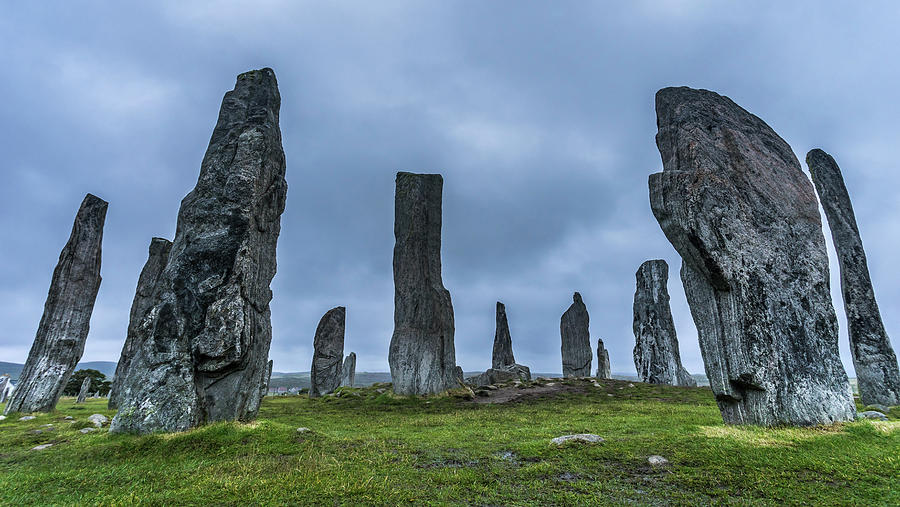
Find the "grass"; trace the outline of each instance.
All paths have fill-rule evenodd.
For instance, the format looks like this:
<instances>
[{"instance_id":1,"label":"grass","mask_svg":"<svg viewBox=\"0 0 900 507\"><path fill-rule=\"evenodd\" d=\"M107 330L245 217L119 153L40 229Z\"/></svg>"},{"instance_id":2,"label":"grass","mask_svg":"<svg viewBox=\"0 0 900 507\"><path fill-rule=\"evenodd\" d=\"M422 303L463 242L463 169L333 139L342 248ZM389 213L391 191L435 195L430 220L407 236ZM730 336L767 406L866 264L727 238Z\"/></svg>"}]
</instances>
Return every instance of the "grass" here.
<instances>
[{"instance_id":1,"label":"grass","mask_svg":"<svg viewBox=\"0 0 900 507\"><path fill-rule=\"evenodd\" d=\"M79 406L64 397L55 412L23 423L12 417L0 422L0 488L3 504L309 504L346 505L447 504L504 505L739 504L900 505L900 421L876 422L867 420L821 428L765 428L724 426L708 388L683 388L601 380L601 387L570 379L568 391L548 397L496 405L480 404L450 397L398 398L367 389L345 389L344 396L312 400L299 396L266 398L256 423L217 423L183 433L140 436L77 432L91 413L114 414L105 409L106 400L91 400ZM549 439L571 433L599 433L604 443L552 446ZM647 457L662 454L670 464L651 467ZM48 450L32 451L34 445L54 443ZM56 429L36 434L47 423ZM313 430L298 434L298 426Z\"/></svg>"}]
</instances>

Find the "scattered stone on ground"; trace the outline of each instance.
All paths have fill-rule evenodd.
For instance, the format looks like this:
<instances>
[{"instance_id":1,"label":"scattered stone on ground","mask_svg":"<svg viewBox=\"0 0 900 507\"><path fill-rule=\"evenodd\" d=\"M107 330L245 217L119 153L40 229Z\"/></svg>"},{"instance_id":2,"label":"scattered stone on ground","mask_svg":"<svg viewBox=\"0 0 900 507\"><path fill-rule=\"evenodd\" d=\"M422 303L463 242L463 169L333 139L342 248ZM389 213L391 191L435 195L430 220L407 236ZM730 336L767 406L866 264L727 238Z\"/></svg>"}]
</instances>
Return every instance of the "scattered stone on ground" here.
<instances>
[{"instance_id":1,"label":"scattered stone on ground","mask_svg":"<svg viewBox=\"0 0 900 507\"><path fill-rule=\"evenodd\" d=\"M307 433L312 431L310 428L306 427L298 427L296 430L297 433Z\"/></svg>"},{"instance_id":2,"label":"scattered stone on ground","mask_svg":"<svg viewBox=\"0 0 900 507\"><path fill-rule=\"evenodd\" d=\"M598 435L594 434L573 434L571 435L566 435L554 438L551 441L552 444L560 445L569 442L603 443L604 439Z\"/></svg>"},{"instance_id":3,"label":"scattered stone on ground","mask_svg":"<svg viewBox=\"0 0 900 507\"><path fill-rule=\"evenodd\" d=\"M73 420L76 419L72 416L66 416L62 419L67 420Z\"/></svg>"},{"instance_id":4,"label":"scattered stone on ground","mask_svg":"<svg viewBox=\"0 0 900 507\"><path fill-rule=\"evenodd\" d=\"M53 446L53 444L52 443L48 443L46 444L41 444L30 449L33 450L38 450L36 451L44 450L48 448Z\"/></svg>"},{"instance_id":5,"label":"scattered stone on ground","mask_svg":"<svg viewBox=\"0 0 900 507\"><path fill-rule=\"evenodd\" d=\"M92 423L95 427L100 428L109 422L109 418L101 414L93 414L86 419Z\"/></svg>"},{"instance_id":6,"label":"scattered stone on ground","mask_svg":"<svg viewBox=\"0 0 900 507\"><path fill-rule=\"evenodd\" d=\"M872 404L867 406L866 409L875 410L879 411L883 413L887 414L890 412L890 408L884 405L876 403L877 404Z\"/></svg>"},{"instance_id":7,"label":"scattered stone on ground","mask_svg":"<svg viewBox=\"0 0 900 507\"><path fill-rule=\"evenodd\" d=\"M886 415L881 412L872 410L873 411L865 411L857 413L857 418L873 419L876 420L887 421L888 419Z\"/></svg>"},{"instance_id":8,"label":"scattered stone on ground","mask_svg":"<svg viewBox=\"0 0 900 507\"><path fill-rule=\"evenodd\" d=\"M4 420L8 417L5 415L0 415L0 421Z\"/></svg>"},{"instance_id":9,"label":"scattered stone on ground","mask_svg":"<svg viewBox=\"0 0 900 507\"><path fill-rule=\"evenodd\" d=\"M669 463L669 461L665 458L661 456L657 455L652 455L648 457L648 460L649 464L656 466L657 465L664 465Z\"/></svg>"},{"instance_id":10,"label":"scattered stone on ground","mask_svg":"<svg viewBox=\"0 0 900 507\"><path fill-rule=\"evenodd\" d=\"M28 416L23 416L18 419L20 421L27 421L32 420L36 418L35 416L27 415Z\"/></svg>"},{"instance_id":11,"label":"scattered stone on ground","mask_svg":"<svg viewBox=\"0 0 900 507\"><path fill-rule=\"evenodd\" d=\"M591 374L592 352L589 331L589 315L580 293L576 292L573 295L573 302L562 316L560 323L562 367L563 377L587 377Z\"/></svg>"},{"instance_id":12,"label":"scattered stone on ground","mask_svg":"<svg viewBox=\"0 0 900 507\"><path fill-rule=\"evenodd\" d=\"M85 434L97 431L97 428L93 427L86 427L88 428L83 428L79 430L80 433Z\"/></svg>"}]
</instances>

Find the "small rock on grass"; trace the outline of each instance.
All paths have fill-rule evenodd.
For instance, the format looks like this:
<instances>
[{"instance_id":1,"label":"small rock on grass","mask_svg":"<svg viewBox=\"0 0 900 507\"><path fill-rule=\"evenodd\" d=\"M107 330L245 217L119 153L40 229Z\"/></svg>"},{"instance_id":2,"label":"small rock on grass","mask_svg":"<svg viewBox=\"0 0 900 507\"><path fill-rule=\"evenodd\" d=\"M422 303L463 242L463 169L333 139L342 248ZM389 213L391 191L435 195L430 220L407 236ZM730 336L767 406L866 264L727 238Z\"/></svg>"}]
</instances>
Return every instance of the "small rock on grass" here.
<instances>
[{"instance_id":1,"label":"small rock on grass","mask_svg":"<svg viewBox=\"0 0 900 507\"><path fill-rule=\"evenodd\" d=\"M109 419L105 416L101 414L94 414L88 417L88 421L92 423L95 427L100 428L109 422Z\"/></svg>"},{"instance_id":2,"label":"small rock on grass","mask_svg":"<svg viewBox=\"0 0 900 507\"><path fill-rule=\"evenodd\" d=\"M30 415L28 416L23 416L19 418L19 421L27 421L32 420L36 418L35 416L30 416Z\"/></svg>"},{"instance_id":3,"label":"small rock on grass","mask_svg":"<svg viewBox=\"0 0 900 507\"><path fill-rule=\"evenodd\" d=\"M81 429L78 431L83 434L91 433L92 432L97 431L97 428L89 427Z\"/></svg>"},{"instance_id":4,"label":"small rock on grass","mask_svg":"<svg viewBox=\"0 0 900 507\"><path fill-rule=\"evenodd\" d=\"M669 463L669 461L665 458L661 456L657 455L652 455L648 457L648 462L652 465L656 466L657 465L665 465Z\"/></svg>"},{"instance_id":5,"label":"small rock on grass","mask_svg":"<svg viewBox=\"0 0 900 507\"><path fill-rule=\"evenodd\" d=\"M871 419L884 421L888 420L886 416L882 413L877 411L864 411L857 414L857 419Z\"/></svg>"},{"instance_id":6,"label":"small rock on grass","mask_svg":"<svg viewBox=\"0 0 900 507\"><path fill-rule=\"evenodd\" d=\"M37 451L46 449L54 445L51 443L47 443L49 444L44 444L33 447L31 450L37 450Z\"/></svg>"},{"instance_id":7,"label":"small rock on grass","mask_svg":"<svg viewBox=\"0 0 900 507\"><path fill-rule=\"evenodd\" d=\"M74 417L72 416L66 416L65 415L64 420L74 420Z\"/></svg>"},{"instance_id":8,"label":"small rock on grass","mask_svg":"<svg viewBox=\"0 0 900 507\"><path fill-rule=\"evenodd\" d=\"M300 434L307 433L311 432L312 430L310 428L304 427L300 427L298 428L297 428L296 432Z\"/></svg>"},{"instance_id":9,"label":"small rock on grass","mask_svg":"<svg viewBox=\"0 0 900 507\"><path fill-rule=\"evenodd\" d=\"M880 404L872 404L865 408L868 410L872 410L881 412L885 414L888 414L890 410L887 406Z\"/></svg>"},{"instance_id":10,"label":"small rock on grass","mask_svg":"<svg viewBox=\"0 0 900 507\"><path fill-rule=\"evenodd\" d=\"M551 443L558 445L561 445L567 442L573 441L591 443L600 443L604 442L604 439L598 435L594 434L575 434L571 435L565 435L551 439Z\"/></svg>"},{"instance_id":11,"label":"small rock on grass","mask_svg":"<svg viewBox=\"0 0 900 507\"><path fill-rule=\"evenodd\" d=\"M0 421L4 420L8 417L7 416L3 415L0 415Z\"/></svg>"}]
</instances>

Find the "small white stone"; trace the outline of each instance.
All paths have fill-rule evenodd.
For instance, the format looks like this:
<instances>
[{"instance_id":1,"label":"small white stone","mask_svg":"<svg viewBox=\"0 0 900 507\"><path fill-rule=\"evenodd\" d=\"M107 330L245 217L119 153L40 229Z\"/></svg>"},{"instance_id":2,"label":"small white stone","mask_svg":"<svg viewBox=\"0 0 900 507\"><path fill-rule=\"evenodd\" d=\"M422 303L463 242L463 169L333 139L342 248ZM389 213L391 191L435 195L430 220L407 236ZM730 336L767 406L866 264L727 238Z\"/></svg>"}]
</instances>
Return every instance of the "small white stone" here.
<instances>
[{"instance_id":1,"label":"small white stone","mask_svg":"<svg viewBox=\"0 0 900 507\"><path fill-rule=\"evenodd\" d=\"M664 465L669 463L669 461L665 458L661 456L657 455L652 455L648 457L648 462L652 465Z\"/></svg>"},{"instance_id":2,"label":"small white stone","mask_svg":"<svg viewBox=\"0 0 900 507\"><path fill-rule=\"evenodd\" d=\"M594 434L575 434L571 435L566 435L554 438L550 442L557 445L561 445L565 443L570 441L574 441L592 443L599 443L604 442L604 439L598 435Z\"/></svg>"},{"instance_id":3,"label":"small white stone","mask_svg":"<svg viewBox=\"0 0 900 507\"><path fill-rule=\"evenodd\" d=\"M88 417L88 421L90 421L95 427L100 428L109 422L109 419L105 416L101 414L93 414Z\"/></svg>"},{"instance_id":4,"label":"small white stone","mask_svg":"<svg viewBox=\"0 0 900 507\"><path fill-rule=\"evenodd\" d=\"M0 415L0 421L4 420L8 417L7 416L3 415Z\"/></svg>"},{"instance_id":5,"label":"small white stone","mask_svg":"<svg viewBox=\"0 0 900 507\"><path fill-rule=\"evenodd\" d=\"M79 433L85 434L97 431L97 428L89 427L88 428L84 428L78 431L81 432Z\"/></svg>"},{"instance_id":6,"label":"small white stone","mask_svg":"<svg viewBox=\"0 0 900 507\"><path fill-rule=\"evenodd\" d=\"M52 446L54 444L50 443L47 443L49 444L44 444L33 447L31 450L43 450L48 448Z\"/></svg>"},{"instance_id":7,"label":"small white stone","mask_svg":"<svg viewBox=\"0 0 900 507\"><path fill-rule=\"evenodd\" d=\"M28 416L24 416L19 418L19 421L27 421L32 420L36 418L35 416L30 416L30 415Z\"/></svg>"},{"instance_id":8,"label":"small white stone","mask_svg":"<svg viewBox=\"0 0 900 507\"><path fill-rule=\"evenodd\" d=\"M300 427L296 429L297 433L305 433L313 431L309 428L305 427Z\"/></svg>"}]
</instances>

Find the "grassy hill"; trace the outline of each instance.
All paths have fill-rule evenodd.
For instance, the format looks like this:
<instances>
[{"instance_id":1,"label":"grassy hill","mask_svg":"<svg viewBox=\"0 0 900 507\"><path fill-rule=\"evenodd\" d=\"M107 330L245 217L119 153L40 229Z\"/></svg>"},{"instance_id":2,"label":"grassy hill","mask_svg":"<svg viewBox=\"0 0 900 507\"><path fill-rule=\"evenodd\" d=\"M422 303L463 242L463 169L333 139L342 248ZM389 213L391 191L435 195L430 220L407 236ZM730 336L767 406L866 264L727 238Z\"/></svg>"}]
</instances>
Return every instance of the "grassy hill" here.
<instances>
[{"instance_id":1,"label":"grassy hill","mask_svg":"<svg viewBox=\"0 0 900 507\"><path fill-rule=\"evenodd\" d=\"M405 504L516 505L602 505L721 504L900 505L900 421L874 422L867 420L822 428L725 427L708 389L659 386L612 380L594 386L588 381L568 380L532 383L525 388L505 387L472 400L449 397L396 398L382 387L342 389L340 395L311 400L300 396L270 397L264 401L257 421L250 423L220 423L177 434L137 436L78 432L92 412L111 415L102 399L75 406L70 398L61 400L58 412L24 422L11 418L0 422L0 490L5 504L300 504L387 505ZM549 439L571 433L596 433L606 440L600 444L552 445ZM647 463L649 455L663 455L670 463L658 466ZM30 449L45 442L55 445L41 451Z\"/></svg>"}]
</instances>

